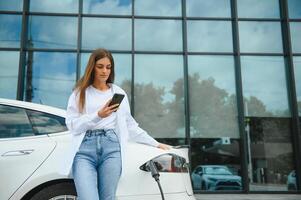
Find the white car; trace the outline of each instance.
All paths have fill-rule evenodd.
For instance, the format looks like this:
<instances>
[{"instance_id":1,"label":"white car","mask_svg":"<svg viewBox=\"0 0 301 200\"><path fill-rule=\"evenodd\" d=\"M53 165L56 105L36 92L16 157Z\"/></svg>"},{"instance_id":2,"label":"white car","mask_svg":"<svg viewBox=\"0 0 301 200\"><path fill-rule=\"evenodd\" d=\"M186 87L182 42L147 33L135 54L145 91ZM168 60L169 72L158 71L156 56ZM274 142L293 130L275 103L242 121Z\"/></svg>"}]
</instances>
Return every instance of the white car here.
<instances>
[{"instance_id":1,"label":"white car","mask_svg":"<svg viewBox=\"0 0 301 200\"><path fill-rule=\"evenodd\" d=\"M76 192L72 178L63 176L58 173L59 163L66 146L70 143L71 136L65 125L65 111L60 109L21 101L2 99L0 97L0 200L49 200L69 200L76 199ZM123 177L120 179L117 191L117 200L161 200L161 194L158 186L151 174L149 164L151 159L160 173L160 181L163 193L166 200L195 200L192 189L188 167L188 148L176 148L166 151L145 145L134 143L130 143L127 155L125 157L125 167L123 170Z\"/></svg>"}]
</instances>

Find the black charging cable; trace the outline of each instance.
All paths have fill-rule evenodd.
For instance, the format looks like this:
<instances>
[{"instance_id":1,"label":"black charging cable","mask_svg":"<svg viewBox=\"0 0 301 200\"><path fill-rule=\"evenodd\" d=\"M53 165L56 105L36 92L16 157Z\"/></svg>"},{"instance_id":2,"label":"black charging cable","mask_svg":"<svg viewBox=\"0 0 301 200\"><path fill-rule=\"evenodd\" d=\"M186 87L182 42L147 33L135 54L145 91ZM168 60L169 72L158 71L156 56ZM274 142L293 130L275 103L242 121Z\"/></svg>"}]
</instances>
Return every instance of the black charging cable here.
<instances>
[{"instance_id":1,"label":"black charging cable","mask_svg":"<svg viewBox=\"0 0 301 200\"><path fill-rule=\"evenodd\" d=\"M152 177L154 178L157 183L159 187L162 199L163 200L165 200L163 192L161 186L159 178L160 175L157 168L155 164L151 159L149 162L149 166L151 173Z\"/></svg>"}]
</instances>

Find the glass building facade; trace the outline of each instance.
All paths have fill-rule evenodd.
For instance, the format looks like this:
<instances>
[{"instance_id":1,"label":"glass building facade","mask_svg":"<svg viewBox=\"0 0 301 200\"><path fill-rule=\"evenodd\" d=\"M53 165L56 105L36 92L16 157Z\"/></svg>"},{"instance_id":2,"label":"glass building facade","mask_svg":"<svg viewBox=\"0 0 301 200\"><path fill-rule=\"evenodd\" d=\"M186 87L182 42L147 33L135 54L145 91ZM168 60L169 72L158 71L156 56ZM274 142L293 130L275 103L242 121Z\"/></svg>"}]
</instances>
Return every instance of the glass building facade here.
<instances>
[{"instance_id":1,"label":"glass building facade","mask_svg":"<svg viewBox=\"0 0 301 200\"><path fill-rule=\"evenodd\" d=\"M132 112L136 119L145 130L159 141L174 145L190 145L191 173L192 181L195 192L272 192L295 193L301 191L301 21L301 0L128 0L0 0L0 97L34 102L64 108L76 82L83 74L91 51L100 47L111 50L115 59L116 73L116 83L126 90L131 102Z\"/></svg>"}]
</instances>

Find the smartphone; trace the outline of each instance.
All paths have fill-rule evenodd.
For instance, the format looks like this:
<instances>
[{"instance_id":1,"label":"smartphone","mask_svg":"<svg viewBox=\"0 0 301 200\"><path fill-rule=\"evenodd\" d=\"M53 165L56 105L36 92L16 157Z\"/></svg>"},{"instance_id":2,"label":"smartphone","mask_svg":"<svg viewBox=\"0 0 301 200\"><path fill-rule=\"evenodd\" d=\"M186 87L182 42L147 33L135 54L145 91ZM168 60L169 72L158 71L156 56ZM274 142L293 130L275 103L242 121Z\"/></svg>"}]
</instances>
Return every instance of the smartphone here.
<instances>
[{"instance_id":1,"label":"smartphone","mask_svg":"<svg viewBox=\"0 0 301 200\"><path fill-rule=\"evenodd\" d=\"M110 106L114 105L115 104L119 104L120 105L124 97L124 95L122 94L115 93L113 96L112 100L109 105ZM119 107L118 105L117 109Z\"/></svg>"}]
</instances>

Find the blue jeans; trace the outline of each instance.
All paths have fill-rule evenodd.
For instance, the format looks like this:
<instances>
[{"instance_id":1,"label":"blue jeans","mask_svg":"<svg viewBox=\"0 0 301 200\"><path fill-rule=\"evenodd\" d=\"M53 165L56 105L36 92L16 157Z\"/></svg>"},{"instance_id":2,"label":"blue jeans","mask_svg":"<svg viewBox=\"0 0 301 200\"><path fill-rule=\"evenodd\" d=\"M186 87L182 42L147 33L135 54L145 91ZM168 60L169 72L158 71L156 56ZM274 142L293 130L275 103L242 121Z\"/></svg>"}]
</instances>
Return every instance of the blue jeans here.
<instances>
[{"instance_id":1,"label":"blue jeans","mask_svg":"<svg viewBox=\"0 0 301 200\"><path fill-rule=\"evenodd\" d=\"M115 196L118 183L121 173L121 163L120 144L118 138L116 134L113 129L107 130L97 129L99 130L88 130L85 135L82 142L78 152L76 154L73 162L72 171L78 197L78 200L115 200Z\"/></svg>"}]
</instances>

